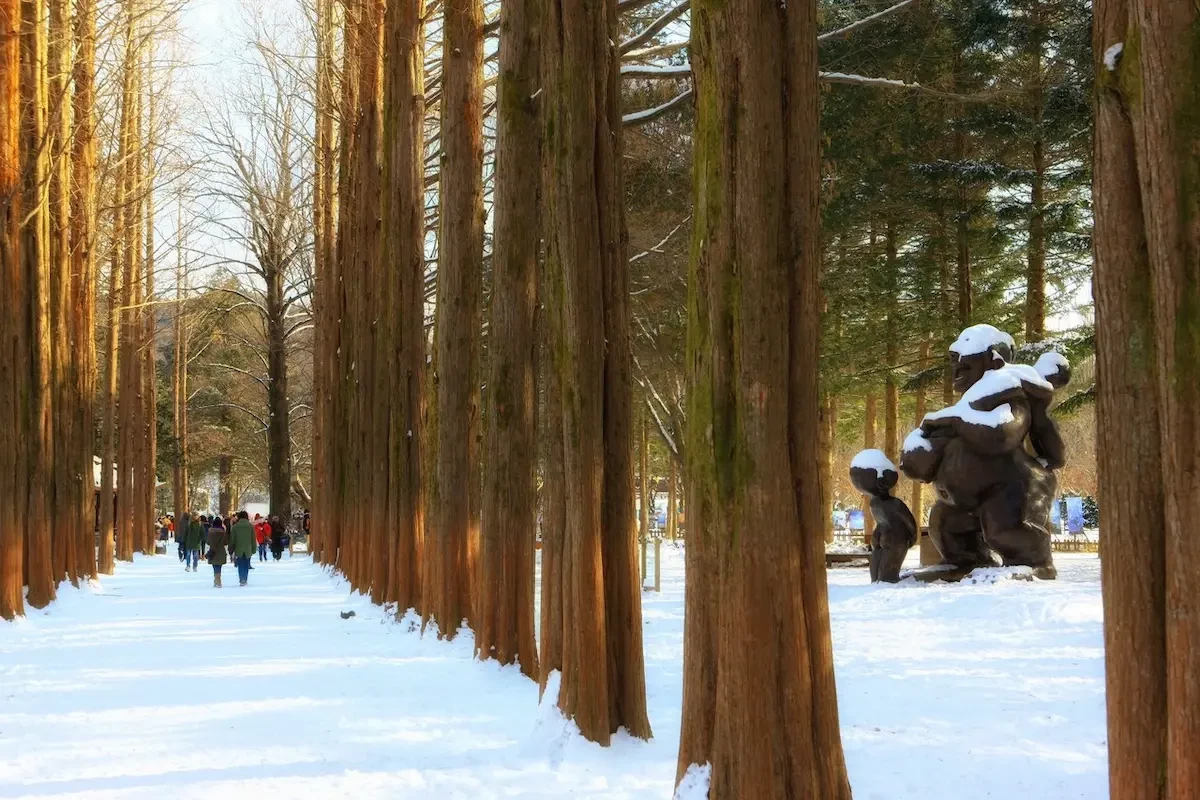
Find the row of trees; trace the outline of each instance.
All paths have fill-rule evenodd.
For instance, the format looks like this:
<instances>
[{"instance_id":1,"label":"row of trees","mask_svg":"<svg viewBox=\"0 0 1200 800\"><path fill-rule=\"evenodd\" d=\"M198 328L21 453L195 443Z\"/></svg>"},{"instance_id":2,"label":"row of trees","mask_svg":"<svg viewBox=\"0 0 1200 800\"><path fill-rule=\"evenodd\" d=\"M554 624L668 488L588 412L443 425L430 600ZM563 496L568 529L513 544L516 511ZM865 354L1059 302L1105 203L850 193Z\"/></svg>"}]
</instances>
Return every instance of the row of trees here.
<instances>
[{"instance_id":1,"label":"row of trees","mask_svg":"<svg viewBox=\"0 0 1200 800\"><path fill-rule=\"evenodd\" d=\"M155 265L154 209L150 190L158 167L155 137L162 120L155 88L155 34L170 17L170 9L127 3L101 16L95 1L6 2L0 12L0 190L0 272L1 276L0 440L4 454L0 469L0 617L21 615L25 602L38 609L54 599L57 585L67 578L74 583L112 569L114 527L119 558L130 559L135 550L152 551L155 442L154 316L151 311ZM98 264L111 261L106 329L104 376L98 384L95 334ZM101 475L101 538L97 562L93 457L97 416L103 433ZM97 60L98 26L118 57ZM104 86L97 83L98 65L112 77Z\"/></svg>"}]
</instances>

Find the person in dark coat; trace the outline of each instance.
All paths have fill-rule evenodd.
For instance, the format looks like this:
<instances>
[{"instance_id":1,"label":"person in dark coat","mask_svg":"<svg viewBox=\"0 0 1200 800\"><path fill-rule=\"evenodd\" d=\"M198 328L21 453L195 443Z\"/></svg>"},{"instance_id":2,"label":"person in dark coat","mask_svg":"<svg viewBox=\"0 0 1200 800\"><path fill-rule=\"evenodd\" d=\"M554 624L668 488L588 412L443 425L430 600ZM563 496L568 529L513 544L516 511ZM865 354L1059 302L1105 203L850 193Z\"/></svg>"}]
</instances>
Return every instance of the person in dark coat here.
<instances>
[{"instance_id":1,"label":"person in dark coat","mask_svg":"<svg viewBox=\"0 0 1200 800\"><path fill-rule=\"evenodd\" d=\"M221 575L221 568L227 561L227 549L230 543L228 533L219 517L214 517L213 521L209 528L207 536L208 550L208 560L214 571L214 587L222 588Z\"/></svg>"},{"instance_id":2,"label":"person in dark coat","mask_svg":"<svg viewBox=\"0 0 1200 800\"><path fill-rule=\"evenodd\" d=\"M277 515L270 516L271 544L271 550L275 561L281 560L282 553L284 548L284 538L285 532L283 523Z\"/></svg>"},{"instance_id":3,"label":"person in dark coat","mask_svg":"<svg viewBox=\"0 0 1200 800\"><path fill-rule=\"evenodd\" d=\"M251 567L250 560L256 548L253 527L249 520L247 512L240 511L230 533L230 540L241 586L247 586L248 574Z\"/></svg>"},{"instance_id":4,"label":"person in dark coat","mask_svg":"<svg viewBox=\"0 0 1200 800\"><path fill-rule=\"evenodd\" d=\"M198 565L202 544L206 534L198 519L193 516L185 532L181 534L185 549L185 571L198 571Z\"/></svg>"},{"instance_id":5,"label":"person in dark coat","mask_svg":"<svg viewBox=\"0 0 1200 800\"><path fill-rule=\"evenodd\" d=\"M185 543L186 535L193 517L191 513L186 511L181 514L181 518L175 522L174 528L176 541L178 546L179 558L180 562L186 562L187 554Z\"/></svg>"}]
</instances>

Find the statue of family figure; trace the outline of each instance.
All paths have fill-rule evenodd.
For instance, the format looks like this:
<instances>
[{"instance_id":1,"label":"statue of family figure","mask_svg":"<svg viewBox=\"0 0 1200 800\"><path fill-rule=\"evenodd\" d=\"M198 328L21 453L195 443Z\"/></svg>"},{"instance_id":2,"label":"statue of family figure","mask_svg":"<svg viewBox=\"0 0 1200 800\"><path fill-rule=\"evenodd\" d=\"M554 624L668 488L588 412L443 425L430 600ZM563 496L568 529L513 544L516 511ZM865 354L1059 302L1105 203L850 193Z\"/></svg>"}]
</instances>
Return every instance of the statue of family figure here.
<instances>
[{"instance_id":1,"label":"statue of family figure","mask_svg":"<svg viewBox=\"0 0 1200 800\"><path fill-rule=\"evenodd\" d=\"M1034 366L1013 363L1014 339L991 325L968 326L949 348L954 389L962 395L956 404L926 415L922 424L905 439L898 469L913 480L934 484L937 496L929 521L929 533L944 563L964 571L996 564L996 555L1004 566L1030 566L1039 578L1055 578L1050 539L1050 515L1057 488L1056 470L1065 464L1065 445L1049 410L1055 389L1065 386L1071 377L1068 361L1055 351L1043 354ZM872 495L872 507L903 504L887 492L896 481L895 468L864 451L850 468L854 485ZM875 544L888 568L871 578L896 581L903 554L911 544L910 519L893 512L885 517L884 530L875 532Z\"/></svg>"}]
</instances>

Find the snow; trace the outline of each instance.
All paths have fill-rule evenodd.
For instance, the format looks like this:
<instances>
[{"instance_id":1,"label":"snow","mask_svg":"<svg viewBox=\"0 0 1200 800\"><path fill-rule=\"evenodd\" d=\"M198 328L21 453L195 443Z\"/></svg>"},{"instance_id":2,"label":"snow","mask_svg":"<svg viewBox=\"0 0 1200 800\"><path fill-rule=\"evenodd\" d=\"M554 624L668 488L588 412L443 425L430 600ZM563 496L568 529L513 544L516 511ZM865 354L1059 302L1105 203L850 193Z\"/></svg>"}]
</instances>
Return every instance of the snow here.
<instances>
[{"instance_id":1,"label":"snow","mask_svg":"<svg viewBox=\"0 0 1200 800\"><path fill-rule=\"evenodd\" d=\"M710 786L712 767L707 763L702 765L693 763L689 765L674 795L674 800L707 800Z\"/></svg>"},{"instance_id":2,"label":"snow","mask_svg":"<svg viewBox=\"0 0 1200 800\"><path fill-rule=\"evenodd\" d=\"M956 341L950 345L949 351L960 356L969 356L984 353L991 347L999 345L1007 345L1011 350L1015 345L1013 338L1008 334L989 324L977 324L963 330Z\"/></svg>"},{"instance_id":3,"label":"snow","mask_svg":"<svg viewBox=\"0 0 1200 800\"><path fill-rule=\"evenodd\" d=\"M1116 70L1119 59L1123 51L1123 41L1110 46L1104 51L1103 58L1103 62L1108 72L1112 72Z\"/></svg>"},{"instance_id":4,"label":"snow","mask_svg":"<svg viewBox=\"0 0 1200 800\"><path fill-rule=\"evenodd\" d=\"M87 800L373 798L664 798L674 791L682 690L683 548L663 543L663 592L643 594L648 707L656 738L644 743L618 731L608 749L583 740L554 704L555 681L539 706L538 687L515 669L474 661L469 632L448 643L418 635L413 617L397 620L300 556L258 565L245 588L212 589L210 573L186 574L173 557L138 558L95 586L62 589L55 605L12 624L0 623L0 797ZM841 724L851 784L858 800L934 800L1017 797L1027 800L1099 800L1107 795L1099 560L1092 554L1057 555L1059 581L982 580L973 585L870 585L866 569L829 570L828 580ZM705 766L691 768L682 798L704 797Z\"/></svg>"},{"instance_id":5,"label":"snow","mask_svg":"<svg viewBox=\"0 0 1200 800\"><path fill-rule=\"evenodd\" d=\"M899 475L897 468L881 450L875 449L865 449L856 454L849 467L867 470L872 468L879 477L883 477L884 472L891 471Z\"/></svg>"},{"instance_id":6,"label":"snow","mask_svg":"<svg viewBox=\"0 0 1200 800\"><path fill-rule=\"evenodd\" d=\"M926 414L923 420L934 420L956 418L968 423L991 427L999 427L1015 420L1010 404L1004 403L989 411L981 411L974 408L972 404L1022 387L1026 383L1051 391L1053 387L1041 376L1035 368L1024 364L1006 364L1000 368L986 371L975 384L970 387L954 405ZM911 433L905 441L905 452L909 451L909 440L914 437Z\"/></svg>"},{"instance_id":7,"label":"snow","mask_svg":"<svg viewBox=\"0 0 1200 800\"><path fill-rule=\"evenodd\" d=\"M902 452L906 453L921 450L932 451L933 447L932 443L923 433L921 429L917 428L910 432L906 437L902 445Z\"/></svg>"},{"instance_id":8,"label":"snow","mask_svg":"<svg viewBox=\"0 0 1200 800\"><path fill-rule=\"evenodd\" d=\"M1034 370L1043 378L1047 380L1062 369L1069 369L1069 362L1063 355L1055 351L1049 351L1042 354L1037 360L1034 365Z\"/></svg>"}]
</instances>

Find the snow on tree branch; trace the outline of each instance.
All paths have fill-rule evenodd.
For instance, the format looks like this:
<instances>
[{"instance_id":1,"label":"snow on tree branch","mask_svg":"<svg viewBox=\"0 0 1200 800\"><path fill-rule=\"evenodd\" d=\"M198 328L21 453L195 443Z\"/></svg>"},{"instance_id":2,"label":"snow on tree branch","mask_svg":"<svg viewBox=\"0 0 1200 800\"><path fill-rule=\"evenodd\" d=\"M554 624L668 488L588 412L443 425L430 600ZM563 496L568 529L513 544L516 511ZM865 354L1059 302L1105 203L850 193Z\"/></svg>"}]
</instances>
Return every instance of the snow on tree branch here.
<instances>
[{"instance_id":1,"label":"snow on tree branch","mask_svg":"<svg viewBox=\"0 0 1200 800\"><path fill-rule=\"evenodd\" d=\"M660 105L645 110L623 115L622 122L624 126L638 126L649 122L690 101L693 95L693 90L689 88Z\"/></svg>"},{"instance_id":2,"label":"snow on tree branch","mask_svg":"<svg viewBox=\"0 0 1200 800\"><path fill-rule=\"evenodd\" d=\"M817 36L818 43L847 37L886 18L899 11L919 1L917 0L903 0L898 3L841 28Z\"/></svg>"},{"instance_id":3,"label":"snow on tree branch","mask_svg":"<svg viewBox=\"0 0 1200 800\"><path fill-rule=\"evenodd\" d=\"M681 65L667 65L663 66L649 65L621 65L620 72L622 78L675 79L690 76L691 72L690 63Z\"/></svg>"}]
</instances>

